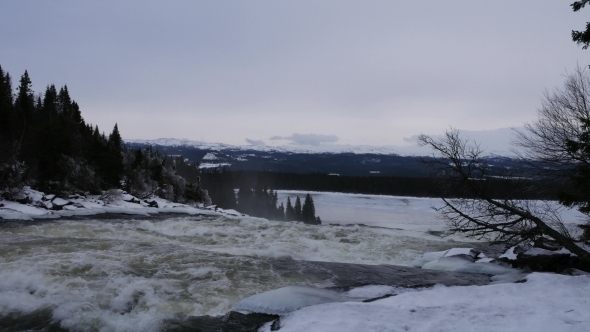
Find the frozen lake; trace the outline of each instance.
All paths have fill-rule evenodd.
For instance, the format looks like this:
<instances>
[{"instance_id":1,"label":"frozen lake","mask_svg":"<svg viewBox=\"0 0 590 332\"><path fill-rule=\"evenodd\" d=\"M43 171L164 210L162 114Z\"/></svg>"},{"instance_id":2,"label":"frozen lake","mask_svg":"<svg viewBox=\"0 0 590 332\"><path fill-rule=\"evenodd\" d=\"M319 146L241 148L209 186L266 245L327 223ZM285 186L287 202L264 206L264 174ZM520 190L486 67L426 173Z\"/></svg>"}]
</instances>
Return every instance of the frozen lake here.
<instances>
[{"instance_id":1,"label":"frozen lake","mask_svg":"<svg viewBox=\"0 0 590 332\"><path fill-rule=\"evenodd\" d=\"M321 192L309 192L313 197L316 213L322 220L322 224L363 224L369 226L384 227L425 233L430 230L439 231L444 230L444 223L437 218L437 214L431 207L441 205L440 199L375 195L352 194ZM279 202L286 202L288 196L294 205L296 195L300 197L302 202L307 192L279 190L278 195Z\"/></svg>"},{"instance_id":2,"label":"frozen lake","mask_svg":"<svg viewBox=\"0 0 590 332\"><path fill-rule=\"evenodd\" d=\"M439 219L436 211L431 207L439 207L443 204L441 199L435 198L404 197L396 196L353 194L326 192L309 192L313 198L316 211L316 215L320 216L323 224L339 224L343 225L358 224L369 226L390 228L403 231L404 235L425 237L429 231L442 231L446 228L444 222ZM578 228L574 226L585 221L588 218L575 210L561 209L561 214L564 222L572 232L579 232ZM278 190L278 201L285 203L289 196L293 205L297 195L303 201L307 191L300 191ZM462 237L452 237L456 239L466 240Z\"/></svg>"}]
</instances>

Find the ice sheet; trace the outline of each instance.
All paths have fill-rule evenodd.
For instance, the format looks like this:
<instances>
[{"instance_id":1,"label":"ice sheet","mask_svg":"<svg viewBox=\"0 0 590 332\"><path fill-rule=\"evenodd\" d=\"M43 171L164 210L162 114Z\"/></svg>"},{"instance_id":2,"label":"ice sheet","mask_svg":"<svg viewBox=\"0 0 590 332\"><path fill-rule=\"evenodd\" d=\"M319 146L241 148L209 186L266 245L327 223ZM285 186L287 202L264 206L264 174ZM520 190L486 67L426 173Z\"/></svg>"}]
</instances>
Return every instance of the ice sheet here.
<instances>
[{"instance_id":1,"label":"ice sheet","mask_svg":"<svg viewBox=\"0 0 590 332\"><path fill-rule=\"evenodd\" d=\"M480 256L477 255L481 255L478 251L472 248L452 248L446 251L428 252L424 253L421 258L418 258L413 261L411 265L415 267L421 268L426 264L435 261L439 260L440 258L464 255L475 258ZM430 265L434 267L434 263ZM451 260L447 260L450 262Z\"/></svg>"},{"instance_id":2,"label":"ice sheet","mask_svg":"<svg viewBox=\"0 0 590 332\"><path fill-rule=\"evenodd\" d=\"M318 192L310 192L313 198L316 209L316 214L320 216L324 224L336 223L341 224L363 224L370 226L394 228L410 232L443 231L445 227L444 223L438 219L438 214L430 207L441 205L440 199L376 195L370 195ZM278 190L278 201L286 203L287 197L290 197L293 204L296 194L302 199L307 192L303 191L294 191Z\"/></svg>"},{"instance_id":3,"label":"ice sheet","mask_svg":"<svg viewBox=\"0 0 590 332\"><path fill-rule=\"evenodd\" d=\"M269 291L246 298L233 305L232 310L237 311L242 311L255 313L276 314L285 314L307 306L333 302L341 302L351 300L351 298L341 293L335 291L307 286L289 286Z\"/></svg>"},{"instance_id":4,"label":"ice sheet","mask_svg":"<svg viewBox=\"0 0 590 332\"><path fill-rule=\"evenodd\" d=\"M473 262L467 259L463 256L452 256L448 257L444 257L427 263L421 267L424 269L447 271L480 274L496 275L505 274L512 274L521 273L521 270L503 266L494 263L486 262Z\"/></svg>"}]
</instances>

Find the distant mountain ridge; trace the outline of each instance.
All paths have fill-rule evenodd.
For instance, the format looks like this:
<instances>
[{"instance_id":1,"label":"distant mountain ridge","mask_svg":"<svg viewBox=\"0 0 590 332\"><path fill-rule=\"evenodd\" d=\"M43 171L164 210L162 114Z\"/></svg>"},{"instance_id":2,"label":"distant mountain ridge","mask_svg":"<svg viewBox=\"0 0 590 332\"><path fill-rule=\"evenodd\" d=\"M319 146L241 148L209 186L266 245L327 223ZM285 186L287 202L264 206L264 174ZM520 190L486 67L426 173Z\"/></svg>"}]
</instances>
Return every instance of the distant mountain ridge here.
<instances>
[{"instance_id":1,"label":"distant mountain ridge","mask_svg":"<svg viewBox=\"0 0 590 332\"><path fill-rule=\"evenodd\" d=\"M166 147L188 147L218 151L230 150L235 151L259 151L263 152L304 153L312 154L321 153L343 153L366 154L401 155L399 148L390 146L347 145L335 144L324 144L316 146L285 145L281 146L257 145L233 145L222 143L214 143L190 140L186 139L163 138L149 140L143 139L124 139L125 143L136 145L148 145Z\"/></svg>"},{"instance_id":2,"label":"distant mountain ridge","mask_svg":"<svg viewBox=\"0 0 590 332\"><path fill-rule=\"evenodd\" d=\"M146 148L151 146L164 154L172 156L180 156L189 161L200 163L200 168L212 169L227 167L233 170L242 170L305 173L320 173L347 176L387 176L420 177L426 176L421 158L417 156L403 156L386 147L350 146L338 146L339 149L333 147L320 146L308 148L300 148L296 146L260 146L254 145L238 146L220 143L201 142L182 139L163 138L152 140L125 140L126 148ZM514 162L509 158L494 155L487 159L489 163L501 167L510 165ZM430 151L425 150L424 156Z\"/></svg>"}]
</instances>

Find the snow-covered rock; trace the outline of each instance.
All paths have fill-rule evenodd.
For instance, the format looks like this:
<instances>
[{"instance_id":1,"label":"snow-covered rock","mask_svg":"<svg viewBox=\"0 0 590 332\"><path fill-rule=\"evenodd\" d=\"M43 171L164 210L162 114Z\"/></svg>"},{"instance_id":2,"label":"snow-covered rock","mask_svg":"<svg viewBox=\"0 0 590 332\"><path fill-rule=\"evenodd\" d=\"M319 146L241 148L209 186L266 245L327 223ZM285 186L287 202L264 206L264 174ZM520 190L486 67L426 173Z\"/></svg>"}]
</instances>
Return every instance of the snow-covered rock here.
<instances>
[{"instance_id":1,"label":"snow-covered rock","mask_svg":"<svg viewBox=\"0 0 590 332\"><path fill-rule=\"evenodd\" d=\"M48 200L50 201L57 196L53 195L55 194L48 194L50 195L46 195L41 198L44 200Z\"/></svg>"},{"instance_id":2,"label":"snow-covered rock","mask_svg":"<svg viewBox=\"0 0 590 332\"><path fill-rule=\"evenodd\" d=\"M114 213L149 216L160 213L172 213L218 215L234 218L238 215L235 211L224 212L206 210L200 207L195 207L168 201L154 196L148 200L141 200L121 190L114 190L109 196L105 203L102 196L94 196L72 195L67 199L53 195L46 195L41 192L25 187L23 193L23 198L20 202L0 200L0 219L9 220L26 220L59 218L63 216L86 216L107 213Z\"/></svg>"},{"instance_id":3,"label":"snow-covered rock","mask_svg":"<svg viewBox=\"0 0 590 332\"><path fill-rule=\"evenodd\" d=\"M444 255L444 257L456 256L459 255L467 255L476 258L480 253L481 252L477 250L472 248L452 248L447 251Z\"/></svg>"},{"instance_id":4,"label":"snow-covered rock","mask_svg":"<svg viewBox=\"0 0 590 332\"><path fill-rule=\"evenodd\" d=\"M421 258L417 259L412 262L413 266L431 270L435 270L456 272L480 274L494 275L513 274L521 273L523 271L495 263L495 259L488 258L477 250L470 248L453 248L446 251L436 252L430 252L423 254Z\"/></svg>"},{"instance_id":5,"label":"snow-covered rock","mask_svg":"<svg viewBox=\"0 0 590 332\"><path fill-rule=\"evenodd\" d=\"M52 212L38 206L34 206L31 204L24 204L16 202L10 201L0 201L3 205L0 209L0 218L10 220L25 220L42 219L55 218L59 217Z\"/></svg>"},{"instance_id":6,"label":"snow-covered rock","mask_svg":"<svg viewBox=\"0 0 590 332\"><path fill-rule=\"evenodd\" d=\"M273 314L284 314L307 306L325 303L349 301L351 298L335 291L308 286L289 286L254 295L237 302L231 310L244 312Z\"/></svg>"},{"instance_id":7,"label":"snow-covered rock","mask_svg":"<svg viewBox=\"0 0 590 332\"><path fill-rule=\"evenodd\" d=\"M470 257L474 259L480 255L480 251L476 250L472 248L453 248L448 250L435 252L427 252L423 254L421 258L416 259L412 262L412 266L420 268L426 264L440 259L444 257L461 256L461 255Z\"/></svg>"},{"instance_id":8,"label":"snow-covered rock","mask_svg":"<svg viewBox=\"0 0 590 332\"><path fill-rule=\"evenodd\" d=\"M509 260L516 260L517 256L517 255L515 252L516 247L511 247L503 254L498 257L501 258L505 258Z\"/></svg>"},{"instance_id":9,"label":"snow-covered rock","mask_svg":"<svg viewBox=\"0 0 590 332\"><path fill-rule=\"evenodd\" d=\"M242 216L245 214L240 213L240 212L233 209L218 209L218 211L220 211L229 215L238 216Z\"/></svg>"},{"instance_id":10,"label":"snow-covered rock","mask_svg":"<svg viewBox=\"0 0 590 332\"><path fill-rule=\"evenodd\" d=\"M51 200L51 204L52 203L54 209L62 209L64 206L73 204L72 202L59 197L56 197Z\"/></svg>"}]
</instances>

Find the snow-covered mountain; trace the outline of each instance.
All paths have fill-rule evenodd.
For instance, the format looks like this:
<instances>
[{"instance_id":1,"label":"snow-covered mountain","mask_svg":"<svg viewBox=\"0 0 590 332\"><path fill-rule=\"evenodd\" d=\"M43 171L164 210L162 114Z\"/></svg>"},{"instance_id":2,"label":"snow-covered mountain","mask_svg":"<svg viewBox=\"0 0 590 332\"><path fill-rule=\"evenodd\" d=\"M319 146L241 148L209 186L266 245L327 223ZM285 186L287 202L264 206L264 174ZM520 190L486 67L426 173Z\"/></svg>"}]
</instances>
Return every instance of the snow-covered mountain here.
<instances>
[{"instance_id":1,"label":"snow-covered mountain","mask_svg":"<svg viewBox=\"0 0 590 332\"><path fill-rule=\"evenodd\" d=\"M163 153L172 156L181 156L187 161L200 163L200 168L218 168L229 167L233 170L244 170L307 173L319 173L354 176L388 176L421 177L425 176L424 167L417 156L430 154L429 149L423 149L423 153L402 153L399 148L394 147L354 146L337 144L312 146L290 145L284 146L250 145L239 146L220 143L201 142L182 139L163 138L151 140L125 140L126 146L130 148L144 148L151 146ZM508 158L493 156L487 162L500 167L511 166L512 161Z\"/></svg>"},{"instance_id":2,"label":"snow-covered mountain","mask_svg":"<svg viewBox=\"0 0 590 332\"><path fill-rule=\"evenodd\" d=\"M416 153L407 153L407 147L383 146L353 145L335 144L324 144L316 146L284 145L280 146L260 145L232 145L221 143L214 143L190 140L186 139L164 138L150 140L140 139L126 139L125 143L136 145L146 145L168 147L186 147L195 148L203 150L222 151L250 151L271 152L294 153L316 154L319 153L343 153L366 154L399 155L412 155ZM425 149L424 154L428 154Z\"/></svg>"}]
</instances>

